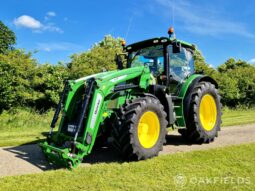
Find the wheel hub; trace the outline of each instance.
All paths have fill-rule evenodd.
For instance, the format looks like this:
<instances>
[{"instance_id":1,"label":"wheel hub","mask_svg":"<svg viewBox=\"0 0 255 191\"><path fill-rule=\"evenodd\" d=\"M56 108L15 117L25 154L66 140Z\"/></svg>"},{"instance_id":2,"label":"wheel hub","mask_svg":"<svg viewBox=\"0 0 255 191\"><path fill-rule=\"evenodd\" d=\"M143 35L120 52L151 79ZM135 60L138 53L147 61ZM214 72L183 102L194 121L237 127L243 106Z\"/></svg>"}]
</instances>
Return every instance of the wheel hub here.
<instances>
[{"instance_id":1,"label":"wheel hub","mask_svg":"<svg viewBox=\"0 0 255 191\"><path fill-rule=\"evenodd\" d=\"M152 148L156 143L159 137L160 129L160 123L158 117L155 112L150 111L146 111L141 117L138 124L138 138L141 145L145 148Z\"/></svg>"},{"instance_id":2,"label":"wheel hub","mask_svg":"<svg viewBox=\"0 0 255 191\"><path fill-rule=\"evenodd\" d=\"M202 125L203 128L208 131L211 131L214 127L216 123L217 119L217 109L215 100L213 96L209 94L207 94L203 96L200 103L199 111L200 121Z\"/></svg>"}]
</instances>

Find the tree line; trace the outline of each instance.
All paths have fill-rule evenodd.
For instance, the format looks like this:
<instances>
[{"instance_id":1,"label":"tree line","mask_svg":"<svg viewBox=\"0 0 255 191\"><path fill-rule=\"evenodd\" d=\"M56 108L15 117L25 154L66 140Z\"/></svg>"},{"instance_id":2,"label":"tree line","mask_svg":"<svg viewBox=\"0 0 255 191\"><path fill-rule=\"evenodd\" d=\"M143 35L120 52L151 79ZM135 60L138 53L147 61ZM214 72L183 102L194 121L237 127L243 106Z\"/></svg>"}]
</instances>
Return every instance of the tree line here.
<instances>
[{"instance_id":1,"label":"tree line","mask_svg":"<svg viewBox=\"0 0 255 191\"><path fill-rule=\"evenodd\" d=\"M74 79L107 70L116 70L115 58L115 54L122 51L121 38L114 38L109 35L105 36L100 42L93 45L91 49L79 54L75 54L71 55L71 61L67 64L60 63L53 65L48 63L41 64L33 58L33 54L24 50L14 48L16 41L16 35L5 25L0 20L0 111L7 110L17 107L29 107L44 111L56 106L59 100L59 95L63 89L64 79ZM239 107L237 106L252 107L255 103L255 66L241 60L235 60L231 58L216 68L211 68L205 61L200 51L196 51L194 56L195 60L195 68L197 72L202 72L216 79L219 84L220 92L223 104L230 107Z\"/></svg>"}]
</instances>

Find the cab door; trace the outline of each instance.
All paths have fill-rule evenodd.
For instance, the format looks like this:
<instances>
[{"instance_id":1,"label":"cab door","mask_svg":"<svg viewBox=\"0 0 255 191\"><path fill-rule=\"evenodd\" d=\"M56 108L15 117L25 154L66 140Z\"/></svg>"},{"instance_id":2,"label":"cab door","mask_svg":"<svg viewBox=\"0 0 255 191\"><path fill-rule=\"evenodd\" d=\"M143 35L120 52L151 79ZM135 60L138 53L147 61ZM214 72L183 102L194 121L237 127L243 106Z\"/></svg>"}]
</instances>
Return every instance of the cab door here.
<instances>
[{"instance_id":1,"label":"cab door","mask_svg":"<svg viewBox=\"0 0 255 191\"><path fill-rule=\"evenodd\" d=\"M172 45L168 45L167 49L169 57L169 86L171 87L169 87L171 94L175 95L179 95L178 94L182 85L189 76L193 73L194 73L194 62L193 55L192 51L183 47L182 47L180 52L178 53L173 53L173 49Z\"/></svg>"}]
</instances>

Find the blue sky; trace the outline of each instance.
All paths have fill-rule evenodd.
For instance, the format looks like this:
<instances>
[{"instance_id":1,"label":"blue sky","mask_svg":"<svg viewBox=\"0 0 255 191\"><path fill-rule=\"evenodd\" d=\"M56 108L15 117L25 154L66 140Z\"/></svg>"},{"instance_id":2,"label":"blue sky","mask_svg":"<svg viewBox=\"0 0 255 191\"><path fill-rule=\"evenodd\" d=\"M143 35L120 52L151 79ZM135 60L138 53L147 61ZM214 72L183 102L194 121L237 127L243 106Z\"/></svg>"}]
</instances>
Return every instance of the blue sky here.
<instances>
[{"instance_id":1,"label":"blue sky","mask_svg":"<svg viewBox=\"0 0 255 191\"><path fill-rule=\"evenodd\" d=\"M232 57L245 60L255 64L255 1L251 0L242 1L238 0L171 0L136 0L122 1L114 0L102 1L74 0L70 1L64 0L9 0L1 3L0 12L0 19L17 34L17 47L32 51L39 51L33 55L42 63L48 62L54 64L60 61L68 62L70 55L87 50L95 43L101 40L106 34L110 34L116 37L125 37L128 44L137 41L149 38L163 36L167 36L167 29L173 24L178 38L196 44L203 53L207 62L215 67L216 66L223 63L227 58Z\"/></svg>"}]
</instances>

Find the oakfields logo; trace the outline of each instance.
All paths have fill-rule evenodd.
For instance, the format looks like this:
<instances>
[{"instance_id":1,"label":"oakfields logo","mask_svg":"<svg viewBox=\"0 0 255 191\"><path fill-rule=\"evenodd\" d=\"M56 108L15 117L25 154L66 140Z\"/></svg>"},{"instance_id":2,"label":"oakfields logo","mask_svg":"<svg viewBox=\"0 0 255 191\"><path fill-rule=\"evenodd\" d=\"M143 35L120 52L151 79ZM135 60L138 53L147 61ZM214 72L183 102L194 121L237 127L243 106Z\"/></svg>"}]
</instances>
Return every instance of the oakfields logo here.
<instances>
[{"instance_id":1,"label":"oakfields logo","mask_svg":"<svg viewBox=\"0 0 255 191\"><path fill-rule=\"evenodd\" d=\"M224 184L230 184L234 186L241 185L250 185L251 183L251 178L249 177L210 177L187 177L183 175L179 174L173 177L173 179L175 185L181 187L186 185L187 184L203 185Z\"/></svg>"},{"instance_id":2,"label":"oakfields logo","mask_svg":"<svg viewBox=\"0 0 255 191\"><path fill-rule=\"evenodd\" d=\"M174 179L174 181L175 185L180 186L184 186L187 182L187 178L183 175L179 174L179 175L173 177Z\"/></svg>"}]
</instances>

